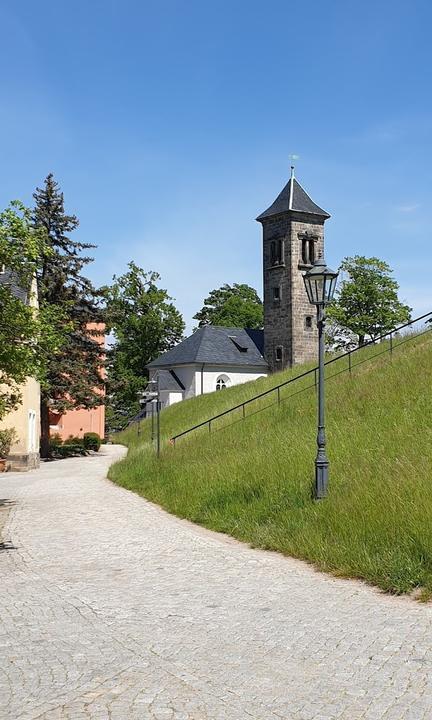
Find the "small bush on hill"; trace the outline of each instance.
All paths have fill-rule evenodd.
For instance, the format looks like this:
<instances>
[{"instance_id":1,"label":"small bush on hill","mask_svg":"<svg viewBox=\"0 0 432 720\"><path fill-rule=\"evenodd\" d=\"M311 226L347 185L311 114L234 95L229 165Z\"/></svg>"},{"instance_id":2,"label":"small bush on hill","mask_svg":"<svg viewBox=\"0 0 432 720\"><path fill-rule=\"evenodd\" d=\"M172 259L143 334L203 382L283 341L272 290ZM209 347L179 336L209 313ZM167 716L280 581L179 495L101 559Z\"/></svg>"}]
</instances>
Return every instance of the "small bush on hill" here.
<instances>
[{"instance_id":1,"label":"small bush on hill","mask_svg":"<svg viewBox=\"0 0 432 720\"><path fill-rule=\"evenodd\" d=\"M87 450L91 450L96 452L99 451L101 443L101 439L98 433L94 432L85 432L83 440L84 448Z\"/></svg>"}]
</instances>

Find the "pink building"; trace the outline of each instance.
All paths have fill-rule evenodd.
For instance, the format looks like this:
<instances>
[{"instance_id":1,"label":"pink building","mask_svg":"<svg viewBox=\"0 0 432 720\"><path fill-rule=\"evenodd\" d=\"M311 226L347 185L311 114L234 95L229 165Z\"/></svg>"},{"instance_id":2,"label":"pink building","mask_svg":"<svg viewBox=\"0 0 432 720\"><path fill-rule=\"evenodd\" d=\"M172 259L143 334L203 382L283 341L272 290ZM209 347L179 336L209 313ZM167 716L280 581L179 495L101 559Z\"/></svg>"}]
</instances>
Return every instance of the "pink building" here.
<instances>
[{"instance_id":1,"label":"pink building","mask_svg":"<svg viewBox=\"0 0 432 720\"><path fill-rule=\"evenodd\" d=\"M62 414L50 412L50 435L59 434L64 441L70 436L81 437L87 432L97 432L102 439L105 433L105 406L101 405L91 409L84 409L70 410ZM96 338L100 345L105 346L105 324L89 324L89 329L94 330L100 330L100 336Z\"/></svg>"}]
</instances>

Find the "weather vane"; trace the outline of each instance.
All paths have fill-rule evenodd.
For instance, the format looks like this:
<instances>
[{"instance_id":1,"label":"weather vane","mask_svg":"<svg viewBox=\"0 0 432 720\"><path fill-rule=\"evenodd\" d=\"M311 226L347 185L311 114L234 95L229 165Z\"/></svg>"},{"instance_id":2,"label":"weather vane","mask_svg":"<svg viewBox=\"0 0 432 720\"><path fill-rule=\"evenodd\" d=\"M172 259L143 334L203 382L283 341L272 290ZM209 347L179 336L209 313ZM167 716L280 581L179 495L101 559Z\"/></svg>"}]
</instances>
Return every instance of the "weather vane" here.
<instances>
[{"instance_id":1,"label":"weather vane","mask_svg":"<svg viewBox=\"0 0 432 720\"><path fill-rule=\"evenodd\" d=\"M294 171L295 161L299 159L300 156L296 154L290 154L289 156L291 167L291 174L293 177Z\"/></svg>"}]
</instances>

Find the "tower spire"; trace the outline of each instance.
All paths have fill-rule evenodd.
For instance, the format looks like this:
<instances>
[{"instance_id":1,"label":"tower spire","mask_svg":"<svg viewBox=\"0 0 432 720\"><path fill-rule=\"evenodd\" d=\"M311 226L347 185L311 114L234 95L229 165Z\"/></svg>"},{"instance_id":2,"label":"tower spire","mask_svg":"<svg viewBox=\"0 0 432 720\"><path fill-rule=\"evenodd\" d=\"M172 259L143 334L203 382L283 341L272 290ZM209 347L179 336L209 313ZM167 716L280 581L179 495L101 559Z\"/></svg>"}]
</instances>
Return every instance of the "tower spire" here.
<instances>
[{"instance_id":1,"label":"tower spire","mask_svg":"<svg viewBox=\"0 0 432 720\"><path fill-rule=\"evenodd\" d=\"M292 211L293 203L293 197L294 179L295 181L294 172L294 165L291 165L290 189L289 196L289 202L288 209Z\"/></svg>"}]
</instances>

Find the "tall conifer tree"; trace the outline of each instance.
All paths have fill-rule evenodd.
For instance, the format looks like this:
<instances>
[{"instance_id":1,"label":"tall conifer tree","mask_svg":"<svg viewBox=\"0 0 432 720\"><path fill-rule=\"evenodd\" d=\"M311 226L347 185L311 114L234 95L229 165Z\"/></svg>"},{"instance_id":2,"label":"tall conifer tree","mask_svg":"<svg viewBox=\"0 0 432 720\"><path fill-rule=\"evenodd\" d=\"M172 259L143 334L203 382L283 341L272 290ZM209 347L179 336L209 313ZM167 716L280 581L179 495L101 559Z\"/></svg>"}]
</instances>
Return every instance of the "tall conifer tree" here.
<instances>
[{"instance_id":1,"label":"tall conifer tree","mask_svg":"<svg viewBox=\"0 0 432 720\"><path fill-rule=\"evenodd\" d=\"M41 260L37 278L38 282L39 303L42 308L49 305L58 307L62 314L65 334L65 341L60 350L49 358L46 379L41 388L41 456L46 457L49 452L49 410L60 412L75 408L90 408L101 404L103 349L97 341L98 331L89 329L89 323L103 322L103 312L99 305L99 295L88 278L82 274L83 268L93 259L82 253L96 246L69 239L69 234L78 227L79 222L76 216L65 214L63 194L51 173L45 180L43 189L37 188L34 194L35 204L33 219L35 227L44 231L49 251Z\"/></svg>"}]
</instances>

